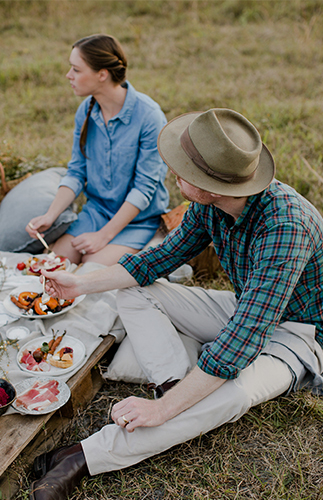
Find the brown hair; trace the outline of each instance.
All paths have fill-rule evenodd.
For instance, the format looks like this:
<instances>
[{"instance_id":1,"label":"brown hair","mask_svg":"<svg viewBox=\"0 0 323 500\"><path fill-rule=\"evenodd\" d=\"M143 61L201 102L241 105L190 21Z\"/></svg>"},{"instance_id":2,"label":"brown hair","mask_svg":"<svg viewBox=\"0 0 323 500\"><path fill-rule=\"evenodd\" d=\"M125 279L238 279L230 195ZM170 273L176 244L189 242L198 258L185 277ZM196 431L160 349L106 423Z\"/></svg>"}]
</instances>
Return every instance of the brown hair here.
<instances>
[{"instance_id":1,"label":"brown hair","mask_svg":"<svg viewBox=\"0 0 323 500\"><path fill-rule=\"evenodd\" d=\"M124 82L126 78L127 59L118 40L111 36L102 34L97 34L86 37L79 40L73 44L73 48L78 48L80 52L81 57L92 70L97 72L103 69L107 69L111 75L112 81L116 84L120 84ZM85 156L85 149L88 127L88 120L96 100L92 95L86 118L82 126L80 137L80 148L83 155Z\"/></svg>"}]
</instances>

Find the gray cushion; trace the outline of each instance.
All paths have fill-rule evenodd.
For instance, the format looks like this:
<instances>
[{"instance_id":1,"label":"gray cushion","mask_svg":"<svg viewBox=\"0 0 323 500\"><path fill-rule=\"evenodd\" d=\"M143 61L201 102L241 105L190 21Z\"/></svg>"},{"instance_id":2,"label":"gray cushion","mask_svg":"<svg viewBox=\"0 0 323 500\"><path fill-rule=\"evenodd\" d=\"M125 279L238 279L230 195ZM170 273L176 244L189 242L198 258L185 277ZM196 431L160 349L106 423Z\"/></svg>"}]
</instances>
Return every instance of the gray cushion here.
<instances>
[{"instance_id":1,"label":"gray cushion","mask_svg":"<svg viewBox=\"0 0 323 500\"><path fill-rule=\"evenodd\" d=\"M30 237L25 228L29 221L34 217L46 213L56 194L60 181L67 171L65 167L55 167L39 172L24 180L10 191L5 197L0 205L0 250L4 251L19 252L28 252L34 254L43 253L44 248L40 241ZM44 234L45 239L49 244L55 242L67 229L72 222L77 219L77 215L73 212L71 207L68 207L56 220L51 228L48 229Z\"/></svg>"}]
</instances>

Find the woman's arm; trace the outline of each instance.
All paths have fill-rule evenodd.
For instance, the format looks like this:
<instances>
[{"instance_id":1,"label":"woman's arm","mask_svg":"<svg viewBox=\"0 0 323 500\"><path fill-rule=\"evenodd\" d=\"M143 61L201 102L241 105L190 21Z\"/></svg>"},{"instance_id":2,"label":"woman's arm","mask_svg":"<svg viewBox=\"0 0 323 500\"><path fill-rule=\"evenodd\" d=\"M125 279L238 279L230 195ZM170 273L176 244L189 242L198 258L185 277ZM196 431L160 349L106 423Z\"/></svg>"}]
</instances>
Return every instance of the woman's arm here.
<instances>
[{"instance_id":1,"label":"woman's arm","mask_svg":"<svg viewBox=\"0 0 323 500\"><path fill-rule=\"evenodd\" d=\"M118 211L106 225L100 230L95 233L84 233L75 238L72 243L73 247L78 251L85 250L89 254L97 252L103 248L124 228L137 216L140 210L129 202L124 202Z\"/></svg>"},{"instance_id":2,"label":"woman's arm","mask_svg":"<svg viewBox=\"0 0 323 500\"><path fill-rule=\"evenodd\" d=\"M75 198L75 194L73 190L65 186L61 186L58 190L56 195L46 214L33 218L26 227L26 231L34 238L36 238L36 231L42 233L52 226L52 225L59 215L73 202ZM33 229L28 225L31 224Z\"/></svg>"}]
</instances>

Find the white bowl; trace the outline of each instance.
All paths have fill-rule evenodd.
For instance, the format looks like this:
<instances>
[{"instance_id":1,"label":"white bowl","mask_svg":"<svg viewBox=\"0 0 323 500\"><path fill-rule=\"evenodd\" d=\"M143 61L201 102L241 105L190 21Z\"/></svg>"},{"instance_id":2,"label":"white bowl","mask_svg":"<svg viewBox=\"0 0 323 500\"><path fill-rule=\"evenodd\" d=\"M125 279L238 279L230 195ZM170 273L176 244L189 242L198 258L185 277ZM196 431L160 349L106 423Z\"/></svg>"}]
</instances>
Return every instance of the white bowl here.
<instances>
[{"instance_id":1,"label":"white bowl","mask_svg":"<svg viewBox=\"0 0 323 500\"><path fill-rule=\"evenodd\" d=\"M169 281L175 283L182 283L192 278L193 272L193 270L191 266L187 264L184 264L177 269L169 275L168 276Z\"/></svg>"},{"instance_id":2,"label":"white bowl","mask_svg":"<svg viewBox=\"0 0 323 500\"><path fill-rule=\"evenodd\" d=\"M14 326L7 330L6 334L7 338L11 340L16 340L14 339L20 340L30 335L30 331L27 327L21 326Z\"/></svg>"}]
</instances>

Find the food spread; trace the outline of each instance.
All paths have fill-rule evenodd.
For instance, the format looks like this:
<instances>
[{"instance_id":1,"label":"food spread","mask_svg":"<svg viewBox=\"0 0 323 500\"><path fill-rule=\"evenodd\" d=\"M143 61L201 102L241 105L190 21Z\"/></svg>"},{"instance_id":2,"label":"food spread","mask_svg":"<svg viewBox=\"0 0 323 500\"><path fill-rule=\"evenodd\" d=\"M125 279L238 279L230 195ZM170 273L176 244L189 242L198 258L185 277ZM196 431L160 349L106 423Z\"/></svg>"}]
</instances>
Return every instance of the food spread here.
<instances>
[{"instance_id":1,"label":"food spread","mask_svg":"<svg viewBox=\"0 0 323 500\"><path fill-rule=\"evenodd\" d=\"M59 382L55 380L51 380L44 382L36 381L33 385L18 396L16 400L16 405L18 408L21 406L28 410L35 410L40 411L58 400L59 389L58 388Z\"/></svg>"},{"instance_id":2,"label":"food spread","mask_svg":"<svg viewBox=\"0 0 323 500\"><path fill-rule=\"evenodd\" d=\"M29 257L26 261L17 263L17 270L21 271L23 274L36 276L40 276L42 270L53 271L62 270L66 270L67 258L62 256L57 256L53 257L45 254L40 257L35 257L37 256Z\"/></svg>"},{"instance_id":3,"label":"food spread","mask_svg":"<svg viewBox=\"0 0 323 500\"><path fill-rule=\"evenodd\" d=\"M47 372L51 370L51 365L60 368L65 369L71 367L73 364L73 348L66 346L58 350L58 348L66 332L65 330L62 335L59 335L52 330L53 336L49 342L43 342L41 346L24 349L20 358L19 361L27 370L34 371Z\"/></svg>"},{"instance_id":4,"label":"food spread","mask_svg":"<svg viewBox=\"0 0 323 500\"><path fill-rule=\"evenodd\" d=\"M9 402L10 398L9 396L4 389L0 387L0 407L4 406Z\"/></svg>"},{"instance_id":5,"label":"food spread","mask_svg":"<svg viewBox=\"0 0 323 500\"><path fill-rule=\"evenodd\" d=\"M20 309L24 310L23 314L27 316L36 314L41 316L42 315L53 314L59 312L66 307L70 306L74 301L74 299L67 300L63 299L58 299L51 297L43 304L42 297L43 293L39 293L30 291L24 291L16 295L11 295L10 300Z\"/></svg>"}]
</instances>

